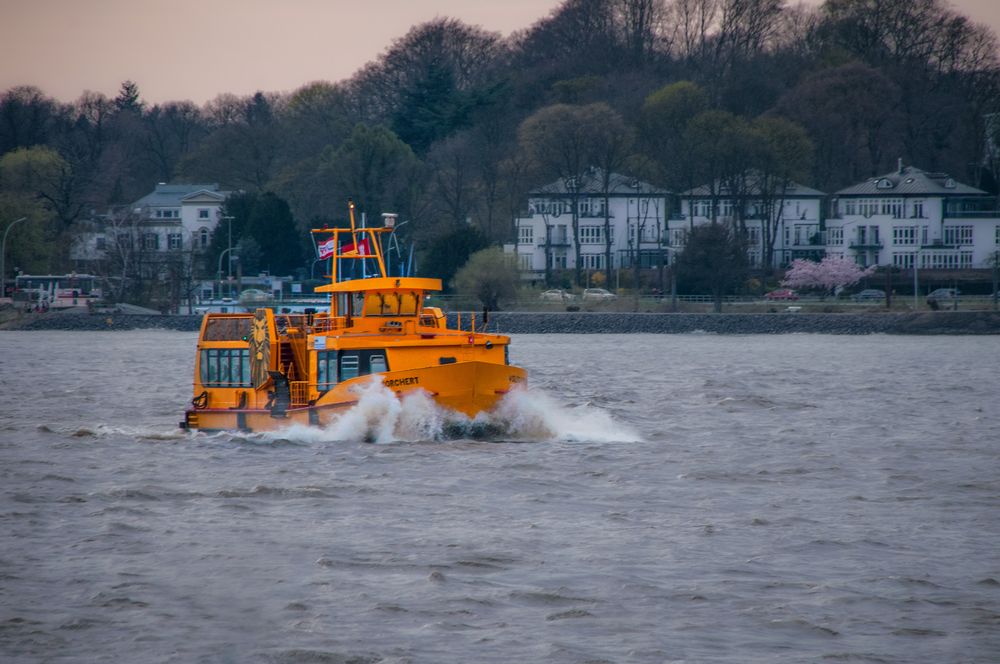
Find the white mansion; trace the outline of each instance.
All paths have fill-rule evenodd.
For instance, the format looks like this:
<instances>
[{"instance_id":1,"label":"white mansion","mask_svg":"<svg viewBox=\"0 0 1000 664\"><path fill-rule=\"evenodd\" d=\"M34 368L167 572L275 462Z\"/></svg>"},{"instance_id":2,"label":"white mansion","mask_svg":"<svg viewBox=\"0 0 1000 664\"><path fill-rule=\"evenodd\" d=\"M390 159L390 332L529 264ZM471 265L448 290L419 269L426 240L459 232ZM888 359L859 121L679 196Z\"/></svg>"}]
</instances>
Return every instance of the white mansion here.
<instances>
[{"instance_id":1,"label":"white mansion","mask_svg":"<svg viewBox=\"0 0 1000 664\"><path fill-rule=\"evenodd\" d=\"M722 223L739 223L745 230L749 262L752 267L761 267L767 255L766 246L772 249L772 267L779 267L799 258L820 259L823 252L821 229L824 193L794 182L781 185L762 185L758 174L752 173L742 179L742 192L737 196L733 195L725 183L717 182L714 188L704 184L679 195L681 214L670 220L670 244L679 249L683 248L688 228L709 223L714 219Z\"/></svg>"},{"instance_id":2,"label":"white mansion","mask_svg":"<svg viewBox=\"0 0 1000 664\"><path fill-rule=\"evenodd\" d=\"M150 193L129 205L118 209L106 215L100 228L95 228L90 232L80 234L71 250L71 256L75 261L83 263L113 258L112 254L125 252L140 253L151 259L159 255L182 252L196 253L207 249L213 233L221 218L222 206L230 192L221 191L216 184L160 184Z\"/></svg>"},{"instance_id":3,"label":"white mansion","mask_svg":"<svg viewBox=\"0 0 1000 664\"><path fill-rule=\"evenodd\" d=\"M745 232L751 266L760 267L770 252L772 267L779 268L798 258L818 259L825 255L848 257L861 265L891 265L901 268L942 269L990 268L1000 254L1000 219L996 196L956 181L946 174L926 172L901 163L896 170L838 191L829 198L825 193L794 182L763 196L755 175L749 175L738 196L721 183L700 186L676 196L633 178L615 174L605 196L599 171L593 170L577 189L579 212L580 260L583 269L605 269L605 197L611 231L612 268L629 267L638 259L642 268L672 262L671 255L683 249L687 231L694 226L717 222L738 224ZM528 214L516 220L517 244L506 249L516 253L524 278L540 278L549 269L573 268L575 259L571 209L574 192L560 181L529 192Z\"/></svg>"},{"instance_id":4,"label":"white mansion","mask_svg":"<svg viewBox=\"0 0 1000 664\"><path fill-rule=\"evenodd\" d=\"M991 267L1000 248L1000 214L997 210L996 198L983 191L956 181L946 174L928 172L900 163L896 171L878 176L836 192L831 201L829 217L826 221L826 254L851 258L861 265L891 265L906 269L913 268L915 259L919 269L962 269Z\"/></svg>"},{"instance_id":5,"label":"white mansion","mask_svg":"<svg viewBox=\"0 0 1000 664\"><path fill-rule=\"evenodd\" d=\"M568 187L564 179L548 184L529 193L528 214L516 220L517 243L506 248L508 252L515 253L524 278L540 278L550 269L566 269L575 267L576 255L572 218L573 199L577 199L578 213L580 267L589 270L604 270L607 264L608 234L605 230L610 230L612 268L632 266L637 259L642 267L657 267L663 259L668 217L668 192L633 178L618 174L611 174L606 192L602 172L591 168L574 186Z\"/></svg>"}]
</instances>

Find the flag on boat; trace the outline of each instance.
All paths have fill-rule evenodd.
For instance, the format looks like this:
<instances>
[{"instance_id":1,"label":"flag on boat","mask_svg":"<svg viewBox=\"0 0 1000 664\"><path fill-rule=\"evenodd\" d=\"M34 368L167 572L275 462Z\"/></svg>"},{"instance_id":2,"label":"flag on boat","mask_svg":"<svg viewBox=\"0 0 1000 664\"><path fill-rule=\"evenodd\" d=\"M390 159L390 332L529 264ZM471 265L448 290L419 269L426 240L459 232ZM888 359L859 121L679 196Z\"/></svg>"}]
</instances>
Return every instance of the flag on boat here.
<instances>
[{"instance_id":1,"label":"flag on boat","mask_svg":"<svg viewBox=\"0 0 1000 664\"><path fill-rule=\"evenodd\" d=\"M334 253L335 243L333 238L319 244L317 248L320 259L325 259L331 257Z\"/></svg>"},{"instance_id":2,"label":"flag on boat","mask_svg":"<svg viewBox=\"0 0 1000 664\"><path fill-rule=\"evenodd\" d=\"M368 238L364 238L355 244L353 243L345 245L341 248L340 256L367 256L371 255Z\"/></svg>"}]
</instances>

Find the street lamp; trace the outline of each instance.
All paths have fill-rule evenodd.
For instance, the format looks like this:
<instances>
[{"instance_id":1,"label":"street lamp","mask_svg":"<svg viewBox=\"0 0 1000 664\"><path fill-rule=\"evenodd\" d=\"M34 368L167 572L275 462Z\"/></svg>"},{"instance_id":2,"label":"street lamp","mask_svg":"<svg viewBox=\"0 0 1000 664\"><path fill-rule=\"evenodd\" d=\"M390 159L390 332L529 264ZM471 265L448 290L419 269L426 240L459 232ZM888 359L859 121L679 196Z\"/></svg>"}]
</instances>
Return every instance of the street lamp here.
<instances>
[{"instance_id":1,"label":"street lamp","mask_svg":"<svg viewBox=\"0 0 1000 664\"><path fill-rule=\"evenodd\" d=\"M998 297L1000 297L1000 270L1000 251L995 251L993 255L992 275L993 279L993 288L992 299L994 311L998 308Z\"/></svg>"},{"instance_id":2,"label":"street lamp","mask_svg":"<svg viewBox=\"0 0 1000 664\"><path fill-rule=\"evenodd\" d=\"M219 284L219 294L221 299L221 279L222 273L221 268L222 260L225 256L231 252L233 248L229 247L220 254L217 269L217 276ZM230 254L230 259L229 264L231 269L231 266L232 258ZM231 279L231 270L227 276Z\"/></svg>"},{"instance_id":3,"label":"street lamp","mask_svg":"<svg viewBox=\"0 0 1000 664\"><path fill-rule=\"evenodd\" d=\"M315 268L317 263L330 260L329 258L318 258L313 260L310 271L311 279L315 280Z\"/></svg>"},{"instance_id":4,"label":"street lamp","mask_svg":"<svg viewBox=\"0 0 1000 664\"><path fill-rule=\"evenodd\" d=\"M677 310L677 280L676 259L670 262L671 284L671 310L676 313ZM662 248L669 254L677 253L681 250L674 247L663 245Z\"/></svg>"},{"instance_id":5,"label":"street lamp","mask_svg":"<svg viewBox=\"0 0 1000 664\"><path fill-rule=\"evenodd\" d=\"M233 216L225 215L220 218L228 221L228 236L227 251L232 251L232 222L234 218ZM227 265L227 277L232 278L232 255ZM221 273L221 255L223 255L227 252L223 252L220 256L220 275ZM221 282L221 275L220 280Z\"/></svg>"},{"instance_id":6,"label":"street lamp","mask_svg":"<svg viewBox=\"0 0 1000 664\"><path fill-rule=\"evenodd\" d=\"M26 217L22 217L9 224L4 233L2 240L0 240L0 297L6 297L6 284L5 261L5 247L7 236L11 229L17 224L28 219Z\"/></svg>"}]
</instances>

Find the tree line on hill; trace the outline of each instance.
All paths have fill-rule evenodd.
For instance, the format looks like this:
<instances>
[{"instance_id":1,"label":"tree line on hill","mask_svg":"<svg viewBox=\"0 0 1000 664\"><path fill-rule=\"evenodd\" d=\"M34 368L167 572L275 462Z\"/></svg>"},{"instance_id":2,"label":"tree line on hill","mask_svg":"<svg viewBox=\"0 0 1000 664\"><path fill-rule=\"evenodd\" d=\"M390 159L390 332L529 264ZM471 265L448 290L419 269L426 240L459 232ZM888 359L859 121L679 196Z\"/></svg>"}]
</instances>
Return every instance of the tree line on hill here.
<instances>
[{"instance_id":1,"label":"tree line on hill","mask_svg":"<svg viewBox=\"0 0 1000 664\"><path fill-rule=\"evenodd\" d=\"M25 269L54 272L69 267L67 238L96 213L139 199L158 182L211 182L244 194L276 217L262 212L233 230L260 249L275 246L275 234L295 234L287 264L310 267L309 227L344 222L348 197L370 218L391 210L409 222L398 231L417 242L423 272L450 278L471 252L513 238L513 225L531 188L591 166L624 172L675 192L714 182L736 188L750 170L781 183L792 179L828 192L892 168L899 156L928 170L941 170L995 192L1000 163L988 160L988 133L1000 131L988 114L1000 112L1000 62L995 34L953 10L945 0L826 0L820 7L788 6L784 0L567 0L544 19L508 37L449 18L438 18L413 28L347 81L310 83L289 94L262 92L243 97L223 93L200 108L188 101L146 104L136 83L126 80L115 98L88 91L73 103L59 102L35 87L15 87L0 93L0 224L25 215L37 222L17 229L18 259ZM207 264L213 266L224 245L217 239Z\"/></svg>"}]
</instances>

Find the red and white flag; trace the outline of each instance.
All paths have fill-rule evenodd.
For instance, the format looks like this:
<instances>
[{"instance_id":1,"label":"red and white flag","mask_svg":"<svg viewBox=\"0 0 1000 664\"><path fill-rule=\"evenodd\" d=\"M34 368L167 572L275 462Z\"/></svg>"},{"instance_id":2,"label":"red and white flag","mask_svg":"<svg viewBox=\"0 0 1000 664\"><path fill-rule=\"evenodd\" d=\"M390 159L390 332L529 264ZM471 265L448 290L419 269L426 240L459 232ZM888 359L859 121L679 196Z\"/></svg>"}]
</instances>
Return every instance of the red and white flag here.
<instances>
[{"instance_id":1,"label":"red and white flag","mask_svg":"<svg viewBox=\"0 0 1000 664\"><path fill-rule=\"evenodd\" d=\"M341 256L352 256L356 255L361 256L366 256L371 255L368 239L364 238L355 245L355 243L344 245L341 250Z\"/></svg>"},{"instance_id":2,"label":"red and white flag","mask_svg":"<svg viewBox=\"0 0 1000 664\"><path fill-rule=\"evenodd\" d=\"M319 244L317 248L320 259L325 259L333 256L335 248L335 243L333 238Z\"/></svg>"}]
</instances>

